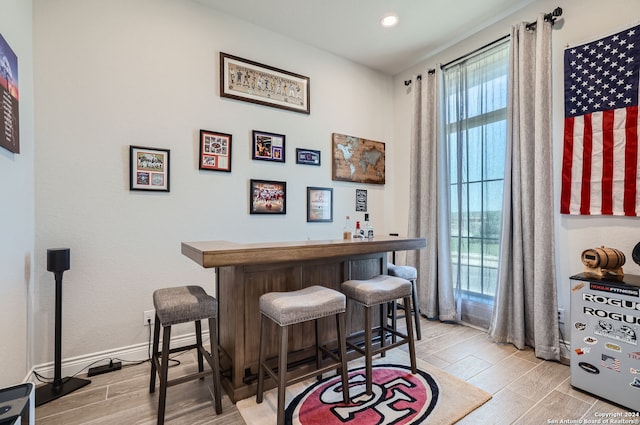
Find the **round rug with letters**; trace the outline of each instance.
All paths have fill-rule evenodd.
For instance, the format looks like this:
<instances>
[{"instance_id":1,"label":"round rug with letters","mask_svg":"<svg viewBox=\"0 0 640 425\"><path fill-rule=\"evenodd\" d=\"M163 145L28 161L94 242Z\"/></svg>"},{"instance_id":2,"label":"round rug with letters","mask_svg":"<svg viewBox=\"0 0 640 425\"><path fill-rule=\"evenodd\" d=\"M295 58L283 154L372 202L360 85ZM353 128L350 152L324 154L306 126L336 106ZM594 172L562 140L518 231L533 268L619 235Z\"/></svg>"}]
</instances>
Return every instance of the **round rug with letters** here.
<instances>
[{"instance_id":1,"label":"round rug with letters","mask_svg":"<svg viewBox=\"0 0 640 425\"><path fill-rule=\"evenodd\" d=\"M317 382L295 397L287 407L285 423L295 425L308 425L312 424L337 425L352 421L361 425L374 424L418 424L424 422L437 405L440 391L436 381L427 373L419 369L415 375L411 374L411 367L394 364L381 364L373 366L373 381L372 396L367 396L365 390L365 367L349 370L350 404L344 404L342 397L342 386L340 377L336 376Z\"/></svg>"}]
</instances>

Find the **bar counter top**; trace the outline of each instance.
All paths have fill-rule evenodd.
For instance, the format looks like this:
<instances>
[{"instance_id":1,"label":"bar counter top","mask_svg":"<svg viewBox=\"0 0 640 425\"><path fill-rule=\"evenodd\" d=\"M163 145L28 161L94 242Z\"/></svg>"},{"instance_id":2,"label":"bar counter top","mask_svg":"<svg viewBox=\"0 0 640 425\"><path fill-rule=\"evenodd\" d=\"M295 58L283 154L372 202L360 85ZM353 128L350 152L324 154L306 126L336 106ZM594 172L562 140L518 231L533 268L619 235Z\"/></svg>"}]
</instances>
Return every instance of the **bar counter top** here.
<instances>
[{"instance_id":1,"label":"bar counter top","mask_svg":"<svg viewBox=\"0 0 640 425\"><path fill-rule=\"evenodd\" d=\"M421 249L426 247L426 240L422 238L410 238L391 236L377 236L372 239L328 240L315 240L299 241L252 243L245 244L226 241L208 241L182 242L181 253L205 268L271 263L289 261L301 261L385 252Z\"/></svg>"}]
</instances>

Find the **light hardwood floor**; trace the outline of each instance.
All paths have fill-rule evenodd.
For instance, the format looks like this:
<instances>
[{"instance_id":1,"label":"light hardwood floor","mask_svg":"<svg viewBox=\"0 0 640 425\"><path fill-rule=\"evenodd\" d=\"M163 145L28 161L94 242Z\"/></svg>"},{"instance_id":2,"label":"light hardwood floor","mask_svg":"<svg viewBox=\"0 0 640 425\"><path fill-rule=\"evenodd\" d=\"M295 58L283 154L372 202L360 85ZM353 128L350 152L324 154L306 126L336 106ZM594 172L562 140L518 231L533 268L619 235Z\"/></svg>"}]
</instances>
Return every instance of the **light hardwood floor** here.
<instances>
[{"instance_id":1,"label":"light hardwood floor","mask_svg":"<svg viewBox=\"0 0 640 425\"><path fill-rule=\"evenodd\" d=\"M626 412L626 410L571 388L569 367L560 363L548 362L535 358L532 350L519 351L512 346L492 343L486 333L470 327L430 321L422 319L422 340L416 343L418 357L492 394L491 400L457 423L466 425L503 424L538 424L563 423L559 421L595 420L599 419L596 413ZM91 384L69 395L36 408L36 425L115 424L156 424L157 392L153 395L148 392L150 367L148 362L140 365L124 367L119 371L91 377ZM202 381L192 381L168 389L166 421L168 425L194 425L198 424L225 425L246 424L227 396L223 396L223 414L215 416L209 379ZM179 356L181 365L171 368L171 373L184 373L185 369L195 369L193 354L189 352Z\"/></svg>"}]
</instances>

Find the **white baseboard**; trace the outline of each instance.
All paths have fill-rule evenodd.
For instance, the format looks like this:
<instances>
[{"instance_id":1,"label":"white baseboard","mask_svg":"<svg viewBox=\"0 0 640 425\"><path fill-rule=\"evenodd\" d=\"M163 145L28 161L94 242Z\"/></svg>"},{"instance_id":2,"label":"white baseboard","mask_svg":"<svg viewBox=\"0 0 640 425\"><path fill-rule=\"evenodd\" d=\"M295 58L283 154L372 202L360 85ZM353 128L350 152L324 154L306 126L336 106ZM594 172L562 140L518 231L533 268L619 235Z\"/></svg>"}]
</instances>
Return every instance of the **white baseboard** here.
<instances>
[{"instance_id":1,"label":"white baseboard","mask_svg":"<svg viewBox=\"0 0 640 425\"><path fill-rule=\"evenodd\" d=\"M112 360L122 362L124 367L129 363L143 362L149 359L150 345L146 343L141 343L125 347L103 351L66 359L62 359L61 366L61 373L62 377L81 375L86 375L89 368L107 364ZM34 366L24 381L25 382L32 382L37 385L41 383L36 377L34 371L41 376L53 380L54 376L54 363L50 362ZM195 344L195 332L171 338L171 348L176 348L185 346ZM208 341L209 334L207 330L202 330L203 342Z\"/></svg>"}]
</instances>

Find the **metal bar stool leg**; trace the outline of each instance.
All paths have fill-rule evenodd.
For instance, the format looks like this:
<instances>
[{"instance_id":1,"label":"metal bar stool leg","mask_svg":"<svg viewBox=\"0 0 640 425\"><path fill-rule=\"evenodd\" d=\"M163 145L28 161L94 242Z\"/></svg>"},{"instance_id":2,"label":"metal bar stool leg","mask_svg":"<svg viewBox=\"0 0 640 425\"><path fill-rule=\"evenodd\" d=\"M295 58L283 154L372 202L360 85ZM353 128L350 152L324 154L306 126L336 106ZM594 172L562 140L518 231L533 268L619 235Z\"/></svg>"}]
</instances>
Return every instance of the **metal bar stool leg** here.
<instances>
[{"instance_id":1,"label":"metal bar stool leg","mask_svg":"<svg viewBox=\"0 0 640 425\"><path fill-rule=\"evenodd\" d=\"M156 364L159 353L159 342L160 328L161 326L157 313L155 317L153 344L152 346L151 361L151 366L150 385L149 392L154 394L155 390L156 377L157 369Z\"/></svg>"},{"instance_id":2,"label":"metal bar stool leg","mask_svg":"<svg viewBox=\"0 0 640 425\"><path fill-rule=\"evenodd\" d=\"M388 311L388 303L380 303L380 315L381 319L380 324L380 347L382 348L386 346L387 328L388 323L387 319ZM386 352L382 350L381 357L386 357Z\"/></svg>"},{"instance_id":3,"label":"metal bar stool leg","mask_svg":"<svg viewBox=\"0 0 640 425\"><path fill-rule=\"evenodd\" d=\"M393 330L397 330L397 307L398 305L396 301L392 301L394 302L391 302L391 325ZM397 340L397 336L394 334L392 334L392 343L395 343Z\"/></svg>"},{"instance_id":4,"label":"metal bar stool leg","mask_svg":"<svg viewBox=\"0 0 640 425\"><path fill-rule=\"evenodd\" d=\"M421 333L420 314L418 301L417 286L416 288L417 283L414 279L412 282L412 293L413 303L412 308L413 314L415 321L416 339L421 341Z\"/></svg>"},{"instance_id":5,"label":"metal bar stool leg","mask_svg":"<svg viewBox=\"0 0 640 425\"><path fill-rule=\"evenodd\" d=\"M373 350L372 345L372 314L371 307L365 307L365 360L366 382L366 394L371 396L372 392L372 354Z\"/></svg>"},{"instance_id":6,"label":"metal bar stool leg","mask_svg":"<svg viewBox=\"0 0 640 425\"><path fill-rule=\"evenodd\" d=\"M343 388L342 387L343 395L343 400L345 404L348 404L350 400L349 393L348 374L348 370L346 348L346 327L344 313L336 315L336 321L338 333L338 342L340 355L340 359L342 363L341 372Z\"/></svg>"},{"instance_id":7,"label":"metal bar stool leg","mask_svg":"<svg viewBox=\"0 0 640 425\"><path fill-rule=\"evenodd\" d=\"M266 359L266 325L267 325L265 317L261 313L261 327L259 349L258 381L257 388L256 403L262 403L263 399L264 385L264 378L265 370L263 365Z\"/></svg>"},{"instance_id":8,"label":"metal bar stool leg","mask_svg":"<svg viewBox=\"0 0 640 425\"><path fill-rule=\"evenodd\" d=\"M208 322L209 324L210 344L211 356L214 364L213 383L214 388L215 408L217 414L222 414L221 391L220 364L219 357L218 344L217 319L213 318L209 318Z\"/></svg>"},{"instance_id":9,"label":"metal bar stool leg","mask_svg":"<svg viewBox=\"0 0 640 425\"><path fill-rule=\"evenodd\" d=\"M159 368L160 376L160 384L159 403L157 419L157 425L164 425L166 400L168 373L169 351L169 346L171 330L171 326L166 326L163 331L162 352L161 356L162 358Z\"/></svg>"},{"instance_id":10,"label":"metal bar stool leg","mask_svg":"<svg viewBox=\"0 0 640 425\"><path fill-rule=\"evenodd\" d=\"M198 346L202 346L202 328L200 319L195 321L196 342ZM200 350L196 350L197 352L198 367L198 371L201 372L204 370L203 361L203 356ZM204 379L204 377L203 377L199 379Z\"/></svg>"},{"instance_id":11,"label":"metal bar stool leg","mask_svg":"<svg viewBox=\"0 0 640 425\"><path fill-rule=\"evenodd\" d=\"M284 414L286 390L287 374L287 356L288 334L288 326L280 326L280 348L278 372L278 391L277 414L277 425L284 425Z\"/></svg>"},{"instance_id":12,"label":"metal bar stool leg","mask_svg":"<svg viewBox=\"0 0 640 425\"><path fill-rule=\"evenodd\" d=\"M320 319L315 319L314 322L315 339L316 361L316 369L320 369L322 362L322 353L320 349L320 344L319 331L318 320ZM322 375L318 375L316 380L321 381L322 379Z\"/></svg>"},{"instance_id":13,"label":"metal bar stool leg","mask_svg":"<svg viewBox=\"0 0 640 425\"><path fill-rule=\"evenodd\" d=\"M411 368L413 375L417 372L415 347L414 340L413 326L412 319L409 314L405 314L407 332L409 349ZM407 305L410 310L411 306L411 297L407 297L403 299L406 307Z\"/></svg>"}]
</instances>

